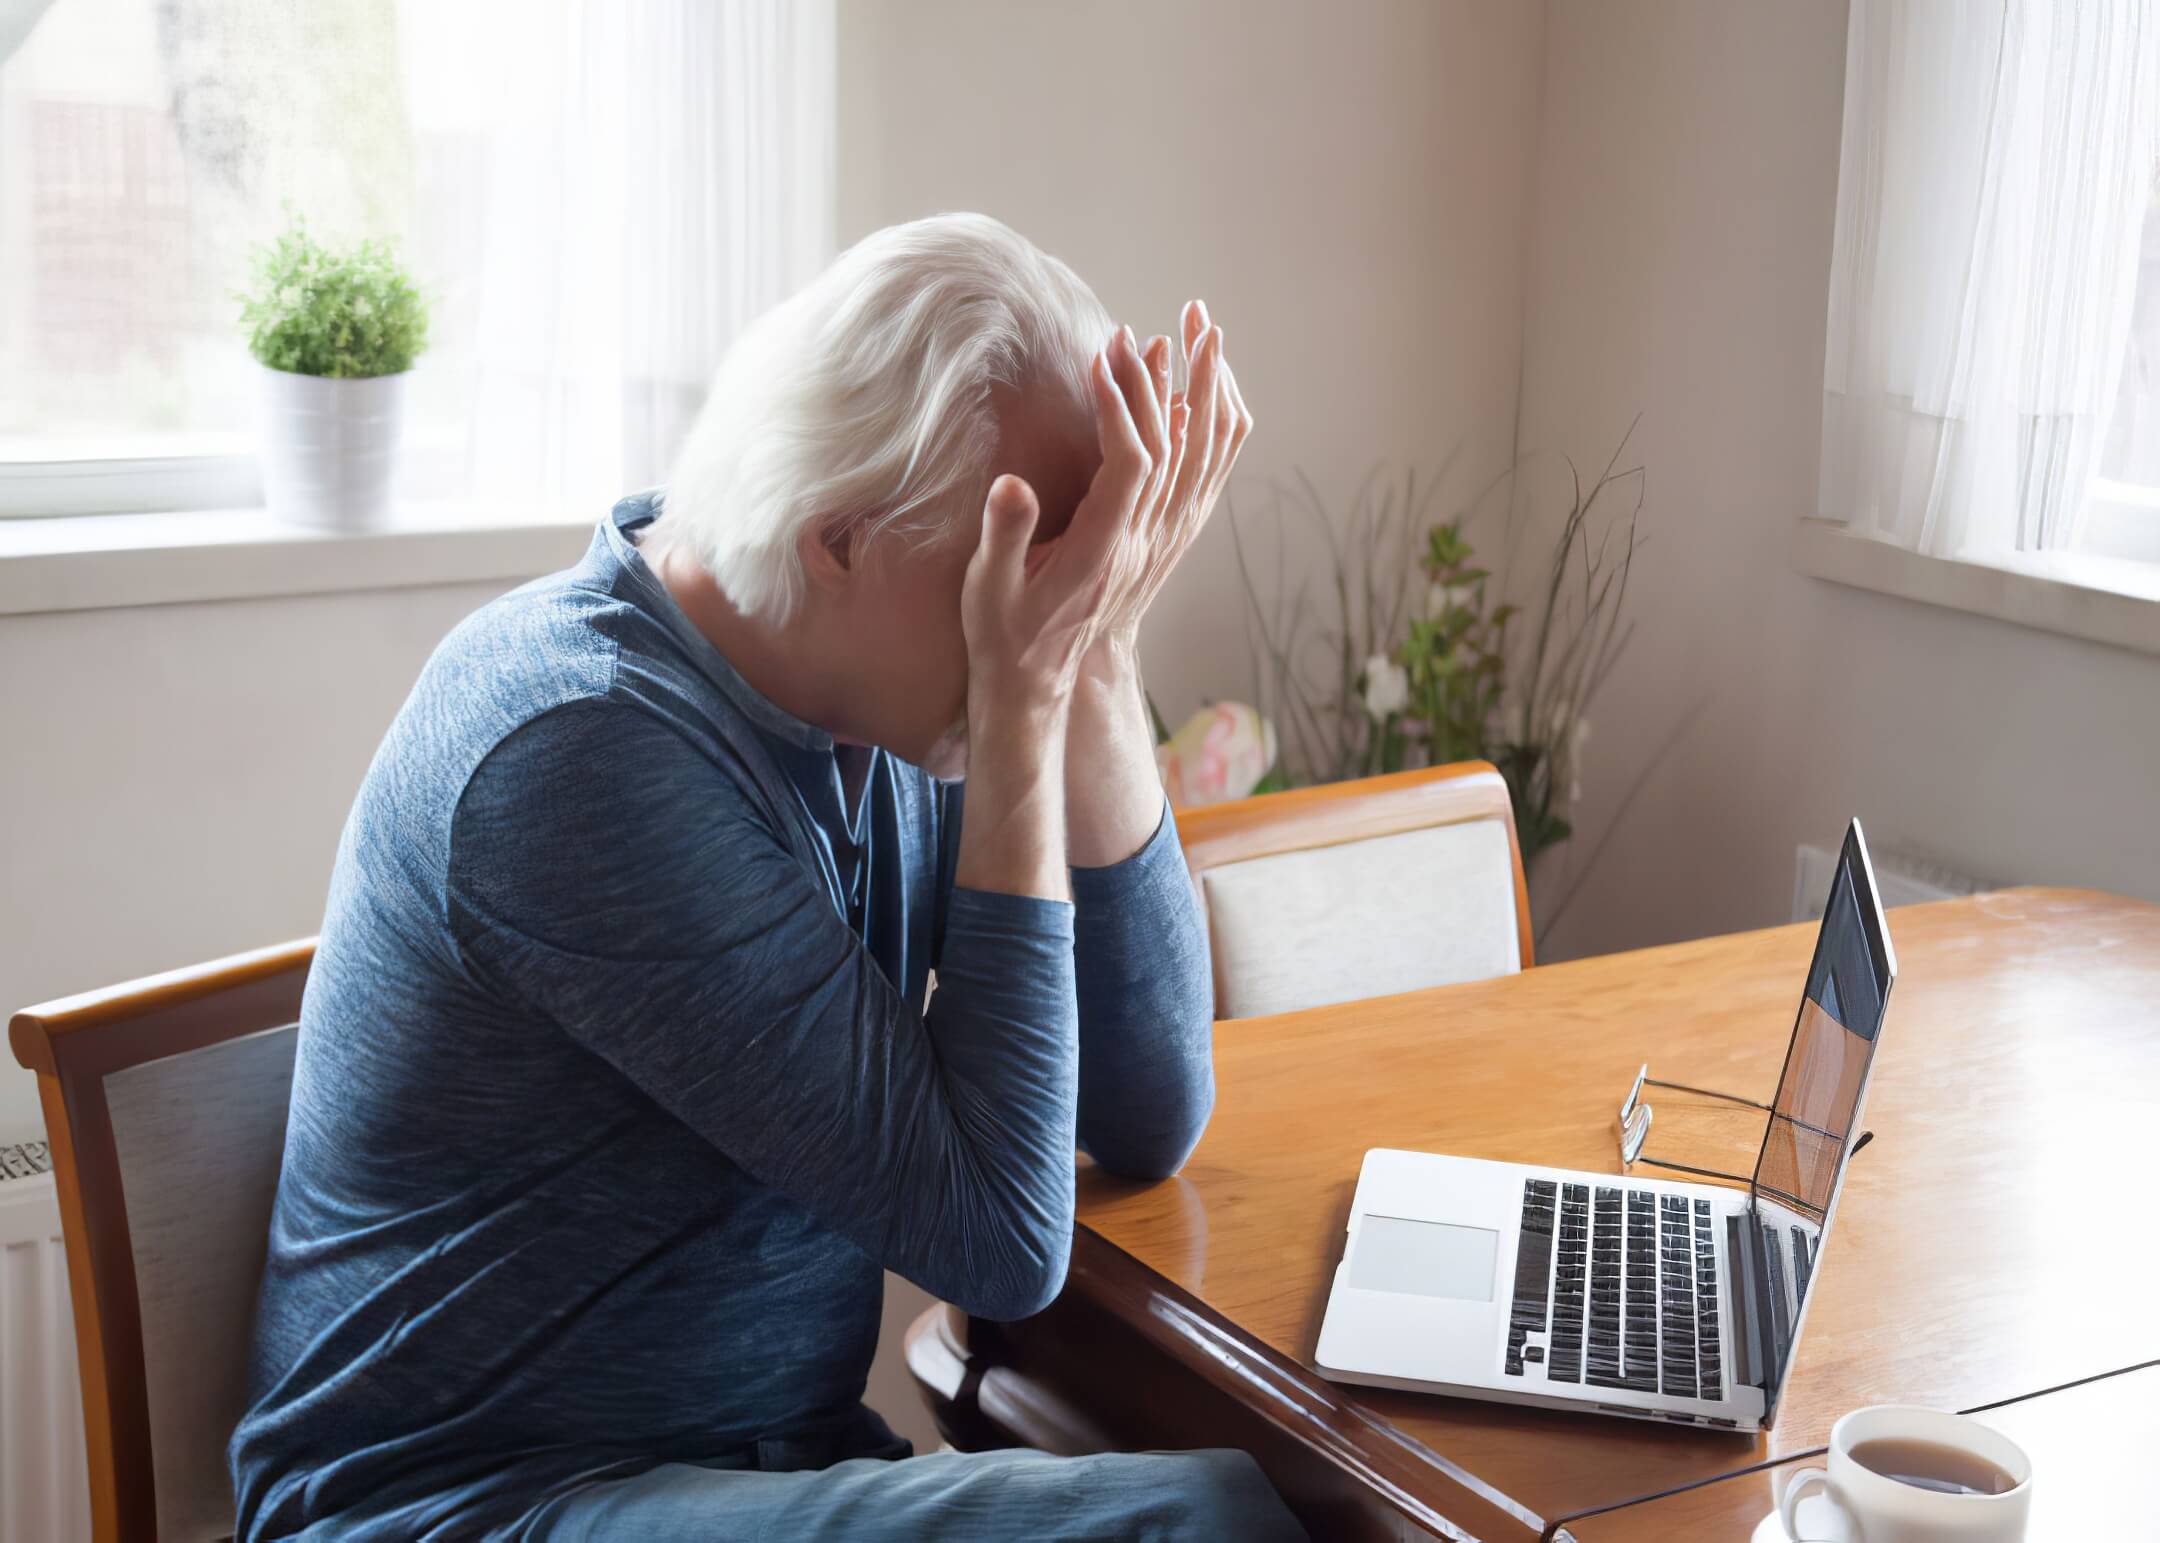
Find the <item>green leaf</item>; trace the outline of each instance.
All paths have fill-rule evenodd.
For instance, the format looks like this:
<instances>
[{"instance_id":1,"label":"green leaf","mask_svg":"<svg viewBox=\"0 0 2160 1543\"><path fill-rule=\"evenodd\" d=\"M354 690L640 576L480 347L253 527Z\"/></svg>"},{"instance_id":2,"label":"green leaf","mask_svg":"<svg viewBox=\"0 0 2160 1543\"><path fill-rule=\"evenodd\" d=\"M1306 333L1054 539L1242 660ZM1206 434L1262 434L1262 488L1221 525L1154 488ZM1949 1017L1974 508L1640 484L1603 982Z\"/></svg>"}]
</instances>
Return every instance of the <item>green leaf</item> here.
<instances>
[{"instance_id":1,"label":"green leaf","mask_svg":"<svg viewBox=\"0 0 2160 1543\"><path fill-rule=\"evenodd\" d=\"M361 378L405 372L427 345L427 304L388 249L372 241L338 252L319 244L298 220L291 229L253 252L253 284L237 298L253 356L267 367L292 373L338 378Z\"/></svg>"},{"instance_id":2,"label":"green leaf","mask_svg":"<svg viewBox=\"0 0 2160 1543\"><path fill-rule=\"evenodd\" d=\"M1144 697L1157 744L1167 743L1171 737L1171 732L1150 691L1143 690Z\"/></svg>"}]
</instances>

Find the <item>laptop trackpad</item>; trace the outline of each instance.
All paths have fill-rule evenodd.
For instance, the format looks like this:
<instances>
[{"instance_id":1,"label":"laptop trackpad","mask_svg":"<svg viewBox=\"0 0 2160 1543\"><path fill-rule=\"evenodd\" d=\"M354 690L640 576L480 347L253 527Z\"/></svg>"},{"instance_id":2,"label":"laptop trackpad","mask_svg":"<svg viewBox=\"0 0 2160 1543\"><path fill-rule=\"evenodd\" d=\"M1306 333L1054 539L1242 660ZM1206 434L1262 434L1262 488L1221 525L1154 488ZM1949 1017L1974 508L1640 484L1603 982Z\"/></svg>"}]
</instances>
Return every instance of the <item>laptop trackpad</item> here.
<instances>
[{"instance_id":1,"label":"laptop trackpad","mask_svg":"<svg viewBox=\"0 0 2160 1543\"><path fill-rule=\"evenodd\" d=\"M1492 1301L1499 1232L1495 1230L1369 1214L1362 1219L1349 1273L1349 1284L1355 1288L1464 1300Z\"/></svg>"}]
</instances>

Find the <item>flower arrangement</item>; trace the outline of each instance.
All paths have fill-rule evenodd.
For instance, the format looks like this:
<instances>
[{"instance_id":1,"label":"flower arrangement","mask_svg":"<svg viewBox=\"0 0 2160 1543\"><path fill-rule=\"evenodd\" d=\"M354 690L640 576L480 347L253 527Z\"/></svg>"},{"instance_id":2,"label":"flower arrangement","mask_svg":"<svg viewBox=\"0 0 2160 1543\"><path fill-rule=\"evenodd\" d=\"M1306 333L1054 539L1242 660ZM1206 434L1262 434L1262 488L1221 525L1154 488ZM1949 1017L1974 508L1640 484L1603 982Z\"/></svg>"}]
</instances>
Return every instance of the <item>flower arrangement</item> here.
<instances>
[{"instance_id":1,"label":"flower arrangement","mask_svg":"<svg viewBox=\"0 0 2160 1543\"><path fill-rule=\"evenodd\" d=\"M1592 703L1625 646L1630 628L1623 615L1643 496L1643 468L1618 469L1633 427L1588 489L1568 460L1570 496L1536 585L1531 613L1509 598L1508 574L1482 566L1467 531L1491 494L1514 480L1511 471L1443 518L1432 511L1437 479L1383 484L1370 473L1339 522L1302 473L1289 488L1277 486L1273 583L1260 583L1247 531L1233 513L1231 527L1244 589L1259 711L1281 726L1284 784L1331 781L1465 759L1491 760L1507 782L1525 865L1571 836ZM1284 532L1294 525L1324 546L1317 584L1287 578L1302 565L1289 560ZM1518 510L1509 508L1503 551L1510 553L1519 535Z\"/></svg>"},{"instance_id":2,"label":"flower arrangement","mask_svg":"<svg viewBox=\"0 0 2160 1543\"><path fill-rule=\"evenodd\" d=\"M1393 656L1407 619L1419 533L1429 527L1438 477L1421 485L1413 468L1398 486L1368 472L1343 520L1334 519L1308 477L1296 470L1291 485L1274 484L1273 550L1261 553L1234 508L1228 521L1246 602L1246 633L1254 653L1255 705L1278 729L1283 757L1270 781L1276 786L1339 781L1401 766L1409 747L1400 722L1388 723L1407 706L1408 677ZM1257 575L1263 563L1272 576L1265 586ZM1289 549L1293 533L1302 551Z\"/></svg>"},{"instance_id":3,"label":"flower arrangement","mask_svg":"<svg viewBox=\"0 0 2160 1543\"><path fill-rule=\"evenodd\" d=\"M390 250L370 240L344 250L326 247L297 220L291 228L253 253L253 283L238 297L251 353L263 366L286 373L340 379L372 378L406 372L427 344L428 316L424 300Z\"/></svg>"},{"instance_id":4,"label":"flower arrangement","mask_svg":"<svg viewBox=\"0 0 2160 1543\"><path fill-rule=\"evenodd\" d=\"M1277 756L1275 728L1250 706L1235 702L1216 702L1200 708L1173 734L1149 701L1158 741L1156 755L1158 772L1173 803L1182 807L1237 799L1265 786Z\"/></svg>"}]
</instances>

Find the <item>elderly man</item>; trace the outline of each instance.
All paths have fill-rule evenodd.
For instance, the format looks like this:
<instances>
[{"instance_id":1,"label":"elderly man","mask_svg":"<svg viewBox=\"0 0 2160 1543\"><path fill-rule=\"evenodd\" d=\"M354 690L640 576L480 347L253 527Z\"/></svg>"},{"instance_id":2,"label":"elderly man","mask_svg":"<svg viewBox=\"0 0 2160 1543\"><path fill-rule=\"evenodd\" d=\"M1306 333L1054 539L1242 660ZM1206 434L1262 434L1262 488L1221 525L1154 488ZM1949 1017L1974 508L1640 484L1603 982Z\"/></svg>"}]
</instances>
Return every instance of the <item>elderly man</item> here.
<instances>
[{"instance_id":1,"label":"elderly man","mask_svg":"<svg viewBox=\"0 0 2160 1543\"><path fill-rule=\"evenodd\" d=\"M731 349L665 492L619 503L580 564L484 607L442 644L383 742L346 825L302 1018L287 1147L258 1313L252 1403L231 1444L242 1539L340 1539L1295 1538L1303 1533L1243 1453L912 1455L860 1401L877 1334L882 1266L988 1318L1033 1314L1058 1294L1068 1261L1075 1147L1123 1174L1168 1176L1196 1142L1212 1104L1207 947L1156 776L1133 656L1138 622L1206 518L1252 423L1203 305L1186 307L1179 347L1117 328L1072 272L991 219L952 215L875 233Z\"/></svg>"}]
</instances>

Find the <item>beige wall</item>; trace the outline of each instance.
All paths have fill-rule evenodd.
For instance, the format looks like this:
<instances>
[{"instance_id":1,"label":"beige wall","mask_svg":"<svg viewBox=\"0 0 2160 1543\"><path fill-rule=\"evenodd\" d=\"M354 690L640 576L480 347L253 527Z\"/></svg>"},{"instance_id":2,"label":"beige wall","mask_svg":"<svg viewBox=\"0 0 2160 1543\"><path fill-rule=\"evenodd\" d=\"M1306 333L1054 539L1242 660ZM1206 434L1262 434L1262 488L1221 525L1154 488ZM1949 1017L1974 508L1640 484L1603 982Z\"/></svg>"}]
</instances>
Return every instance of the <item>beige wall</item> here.
<instances>
[{"instance_id":1,"label":"beige wall","mask_svg":"<svg viewBox=\"0 0 2160 1543\"><path fill-rule=\"evenodd\" d=\"M1355 479L1375 460L1436 466L1456 446L1461 479L1491 477L1509 460L1520 342L1523 254L1542 6L1470 0L1091 0L840 1L839 236L844 243L890 222L958 208L992 213L1071 264L1136 332L1173 331L1179 305L1197 293L1214 308L1257 426L1233 484L1233 500L1249 508L1267 477L1301 466L1330 497L1346 502ZM1150 621L1145 643L1150 688L1173 720L1207 696L1247 696L1251 679L1224 516L1219 515Z\"/></svg>"},{"instance_id":2,"label":"beige wall","mask_svg":"<svg viewBox=\"0 0 2160 1543\"><path fill-rule=\"evenodd\" d=\"M1902 847L2001 881L2065 881L2160 899L2160 823L2153 810L2160 754L2160 666L2152 658L1800 577L1784 555L1792 523L1814 510L1822 354L1842 98L1844 7L1808 0L1730 6L1722 0L1554 0L1549 8L1524 360L1523 446L1601 452L1642 411L1635 447L1649 472L1649 501L1634 604L1641 630L1598 710L1583 814L1591 839L1605 829L1629 772L1695 701L1712 705L1619 830L1553 941L1563 953L1596 952L1784 920L1797 842L1834 846L1845 819L1858 813L1877 848Z\"/></svg>"},{"instance_id":3,"label":"beige wall","mask_svg":"<svg viewBox=\"0 0 2160 1543\"><path fill-rule=\"evenodd\" d=\"M442 633L509 583L0 617L0 854L0 1001L6 1009L315 932L318 927L339 830L375 746ZM39 1124L34 1078L0 1056L0 1132Z\"/></svg>"}]
</instances>

